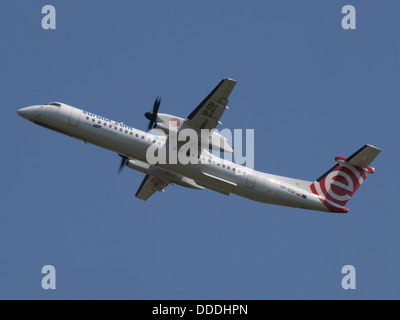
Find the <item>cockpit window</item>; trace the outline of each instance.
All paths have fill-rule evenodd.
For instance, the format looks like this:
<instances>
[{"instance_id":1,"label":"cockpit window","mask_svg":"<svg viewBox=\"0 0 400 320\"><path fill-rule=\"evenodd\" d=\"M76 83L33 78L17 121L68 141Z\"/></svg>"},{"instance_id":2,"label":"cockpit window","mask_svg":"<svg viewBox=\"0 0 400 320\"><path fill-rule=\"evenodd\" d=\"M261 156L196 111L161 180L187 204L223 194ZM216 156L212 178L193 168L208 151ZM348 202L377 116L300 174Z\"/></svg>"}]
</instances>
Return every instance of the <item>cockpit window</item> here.
<instances>
[{"instance_id":1,"label":"cockpit window","mask_svg":"<svg viewBox=\"0 0 400 320\"><path fill-rule=\"evenodd\" d=\"M50 105L58 107L61 107L61 104L59 103L49 103L45 105Z\"/></svg>"}]
</instances>

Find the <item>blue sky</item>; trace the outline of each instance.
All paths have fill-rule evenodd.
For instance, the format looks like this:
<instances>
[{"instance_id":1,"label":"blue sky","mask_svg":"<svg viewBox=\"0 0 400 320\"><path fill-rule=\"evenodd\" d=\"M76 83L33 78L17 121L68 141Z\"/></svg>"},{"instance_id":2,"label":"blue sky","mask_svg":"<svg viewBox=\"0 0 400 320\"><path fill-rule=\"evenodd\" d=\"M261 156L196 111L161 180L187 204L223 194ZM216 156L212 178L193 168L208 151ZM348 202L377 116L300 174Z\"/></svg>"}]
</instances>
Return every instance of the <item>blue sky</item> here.
<instances>
[{"instance_id":1,"label":"blue sky","mask_svg":"<svg viewBox=\"0 0 400 320\"><path fill-rule=\"evenodd\" d=\"M400 26L398 1L225 1L12 1L3 1L0 16L1 43L0 70L2 125L0 244L0 299L376 299L399 299L400 249L397 170L400 154L398 146L400 44L398 37ZM145 203L134 197L144 175L127 169L118 177L119 156L34 125L16 115L17 108L52 101L61 101L145 130L148 123L143 114L151 109L156 95L162 95L161 111L185 118L224 76L239 81L231 96L230 111L224 113L222 129L255 129L255 168L261 171L313 181L331 167L335 156L348 156L366 143L375 145L383 150L374 163L377 172L369 178L349 203L350 214L334 215L260 204L232 195L228 197L209 191L196 191L174 186ZM41 267L51 264L57 269L57 290L45 292L41 287ZM349 3L357 8L357 30L346 31L341 28L341 8ZM53 4L57 11L57 30L46 31L41 28L41 7ZM344 291L341 286L341 268L353 264L357 271L357 291Z\"/></svg>"}]
</instances>

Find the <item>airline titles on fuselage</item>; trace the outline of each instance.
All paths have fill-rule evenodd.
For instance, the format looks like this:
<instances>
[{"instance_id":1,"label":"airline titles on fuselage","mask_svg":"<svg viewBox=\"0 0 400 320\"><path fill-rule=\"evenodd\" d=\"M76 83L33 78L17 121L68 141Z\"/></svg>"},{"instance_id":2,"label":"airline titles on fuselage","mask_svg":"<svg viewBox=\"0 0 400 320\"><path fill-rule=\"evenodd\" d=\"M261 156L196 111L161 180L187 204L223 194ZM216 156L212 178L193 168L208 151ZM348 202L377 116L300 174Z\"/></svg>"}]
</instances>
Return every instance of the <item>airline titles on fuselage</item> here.
<instances>
[{"instance_id":1,"label":"airline titles on fuselage","mask_svg":"<svg viewBox=\"0 0 400 320\"><path fill-rule=\"evenodd\" d=\"M109 119L92 113L86 111L82 111L85 116L94 118L105 122L111 125L112 126L118 126L125 129L130 130L134 130L134 128L126 125L125 124L121 122L119 123L115 121ZM95 125L94 126L94 127L99 128L101 128L101 126Z\"/></svg>"}]
</instances>

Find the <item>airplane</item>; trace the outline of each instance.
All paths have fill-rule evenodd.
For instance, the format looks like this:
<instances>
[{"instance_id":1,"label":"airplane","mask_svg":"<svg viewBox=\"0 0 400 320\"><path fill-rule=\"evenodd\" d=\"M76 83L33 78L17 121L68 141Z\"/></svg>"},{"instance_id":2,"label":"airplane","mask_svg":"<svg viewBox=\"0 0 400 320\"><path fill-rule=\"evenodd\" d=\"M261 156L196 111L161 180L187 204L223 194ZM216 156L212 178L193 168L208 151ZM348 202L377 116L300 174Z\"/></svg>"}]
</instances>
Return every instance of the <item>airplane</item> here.
<instances>
[{"instance_id":1,"label":"airplane","mask_svg":"<svg viewBox=\"0 0 400 320\"><path fill-rule=\"evenodd\" d=\"M314 181L306 181L256 171L216 156L209 150L217 150L230 153L234 151L225 138L215 131L216 127L221 124L220 120L229 103L228 99L237 81L227 78L221 81L186 119L158 112L161 100L157 97L152 112L146 112L145 117L150 121L147 133L129 126L63 103L56 102L22 108L17 111L18 115L40 126L109 150L122 156L119 173L125 166L146 174L135 196L146 201L157 192L163 192L168 185L176 185L199 190L209 189L225 195L233 194L262 203L333 213L348 213L349 209L344 207L367 177L376 170L369 165L382 150L370 145L366 145L347 158L335 157L336 164L319 178ZM168 148L172 141L172 135L184 129L191 129L197 132L206 129L210 132L208 141L198 141L199 152L197 156L201 161L197 163L176 163L150 164L145 153L150 147L156 145L160 148ZM157 135L150 132L153 128L162 131L165 135Z\"/></svg>"}]
</instances>

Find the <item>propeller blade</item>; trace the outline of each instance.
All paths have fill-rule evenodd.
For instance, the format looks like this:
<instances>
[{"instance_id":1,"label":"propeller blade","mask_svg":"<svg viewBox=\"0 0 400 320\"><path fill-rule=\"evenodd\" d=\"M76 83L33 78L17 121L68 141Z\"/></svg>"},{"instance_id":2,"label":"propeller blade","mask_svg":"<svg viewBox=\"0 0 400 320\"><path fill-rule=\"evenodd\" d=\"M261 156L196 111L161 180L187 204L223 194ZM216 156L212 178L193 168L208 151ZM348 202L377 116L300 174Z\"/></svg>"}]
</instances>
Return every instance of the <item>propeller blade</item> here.
<instances>
[{"instance_id":1,"label":"propeller blade","mask_svg":"<svg viewBox=\"0 0 400 320\"><path fill-rule=\"evenodd\" d=\"M120 155L121 159L122 157L120 165L118 172L119 175L123 169L127 164L129 160L130 159L125 156Z\"/></svg>"},{"instance_id":2,"label":"propeller blade","mask_svg":"<svg viewBox=\"0 0 400 320\"><path fill-rule=\"evenodd\" d=\"M155 123L151 118L148 126L147 131L147 132L151 130L152 128L153 130L154 123Z\"/></svg>"},{"instance_id":3,"label":"propeller blade","mask_svg":"<svg viewBox=\"0 0 400 320\"><path fill-rule=\"evenodd\" d=\"M158 112L160 105L161 101L161 97L157 97L155 101L153 109L153 113L156 115L158 114Z\"/></svg>"},{"instance_id":4,"label":"propeller blade","mask_svg":"<svg viewBox=\"0 0 400 320\"><path fill-rule=\"evenodd\" d=\"M145 112L145 116L148 120L152 121L153 117L153 113L151 112L147 112L146 114Z\"/></svg>"},{"instance_id":5,"label":"propeller blade","mask_svg":"<svg viewBox=\"0 0 400 320\"><path fill-rule=\"evenodd\" d=\"M146 131L150 131L150 130L155 128L157 124L157 120L159 108L160 108L161 101L161 97L157 97L154 103L153 108L153 110L154 111L145 113L145 116L150 122L148 126L148 130Z\"/></svg>"}]
</instances>

